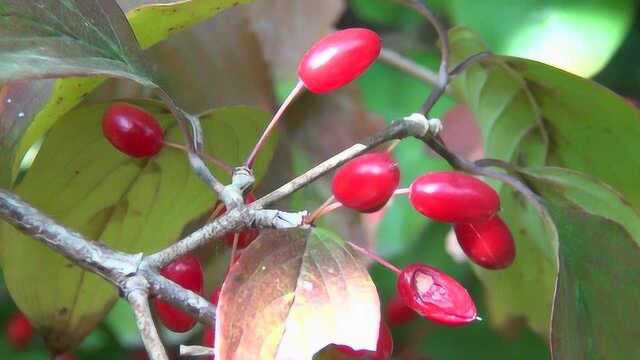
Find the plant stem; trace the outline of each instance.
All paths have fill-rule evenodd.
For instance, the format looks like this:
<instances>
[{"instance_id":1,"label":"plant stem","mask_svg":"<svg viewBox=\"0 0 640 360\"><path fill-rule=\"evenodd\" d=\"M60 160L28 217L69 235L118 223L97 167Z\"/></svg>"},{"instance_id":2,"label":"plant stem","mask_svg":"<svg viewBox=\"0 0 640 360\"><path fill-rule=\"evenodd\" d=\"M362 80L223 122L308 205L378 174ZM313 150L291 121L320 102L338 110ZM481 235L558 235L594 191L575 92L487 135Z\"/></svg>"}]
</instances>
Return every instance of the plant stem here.
<instances>
[{"instance_id":1,"label":"plant stem","mask_svg":"<svg viewBox=\"0 0 640 360\"><path fill-rule=\"evenodd\" d=\"M364 248L357 245L352 242L346 242L353 248L365 256L375 261L397 274L401 274L401 270L394 265L384 259L378 255Z\"/></svg>"},{"instance_id":2,"label":"plant stem","mask_svg":"<svg viewBox=\"0 0 640 360\"><path fill-rule=\"evenodd\" d=\"M227 270L227 275L235 261L235 258L237 250L238 242L240 234L241 233L234 233L234 237L231 251L230 256L229 264Z\"/></svg>"},{"instance_id":3,"label":"plant stem","mask_svg":"<svg viewBox=\"0 0 640 360\"><path fill-rule=\"evenodd\" d=\"M218 167L229 174L233 174L233 167L228 164L222 160L215 157L203 151L198 154L201 156L208 162ZM186 146L171 142L165 140L163 143L167 146L177 149L182 151L189 152L188 148Z\"/></svg>"},{"instance_id":4,"label":"plant stem","mask_svg":"<svg viewBox=\"0 0 640 360\"><path fill-rule=\"evenodd\" d=\"M380 60L426 83L434 86L438 86L438 74L423 66L415 62L391 49L383 48L380 55Z\"/></svg>"},{"instance_id":5,"label":"plant stem","mask_svg":"<svg viewBox=\"0 0 640 360\"><path fill-rule=\"evenodd\" d=\"M296 97L304 91L305 87L302 81L298 81L298 82L281 105L263 133L259 139L245 162L245 166L251 169L258 154L261 148L267 140L269 136L279 121L282 117L286 110Z\"/></svg>"}]
</instances>

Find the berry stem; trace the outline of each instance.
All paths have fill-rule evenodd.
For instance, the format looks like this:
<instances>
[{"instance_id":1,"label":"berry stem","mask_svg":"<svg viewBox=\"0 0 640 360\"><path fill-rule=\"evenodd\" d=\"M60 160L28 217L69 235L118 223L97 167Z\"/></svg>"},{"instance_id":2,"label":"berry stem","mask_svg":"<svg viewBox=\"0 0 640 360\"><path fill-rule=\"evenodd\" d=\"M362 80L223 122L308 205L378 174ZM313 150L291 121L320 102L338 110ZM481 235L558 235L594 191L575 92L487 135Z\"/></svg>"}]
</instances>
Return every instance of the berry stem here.
<instances>
[{"instance_id":1,"label":"berry stem","mask_svg":"<svg viewBox=\"0 0 640 360\"><path fill-rule=\"evenodd\" d=\"M294 99L304 91L305 87L303 81L298 81L298 82L281 105L272 119L257 142L247 159L245 164L248 168L252 168L258 153L287 109Z\"/></svg>"},{"instance_id":2,"label":"berry stem","mask_svg":"<svg viewBox=\"0 0 640 360\"><path fill-rule=\"evenodd\" d=\"M399 195L405 195L409 193L410 192L410 188L406 187L408 188L400 188L394 191L394 196Z\"/></svg>"},{"instance_id":3,"label":"berry stem","mask_svg":"<svg viewBox=\"0 0 640 360\"><path fill-rule=\"evenodd\" d=\"M347 242L350 246L362 254L377 262L383 266L387 268L397 274L401 273L400 269L373 252L357 245L352 242Z\"/></svg>"},{"instance_id":4,"label":"berry stem","mask_svg":"<svg viewBox=\"0 0 640 360\"><path fill-rule=\"evenodd\" d=\"M397 139L391 142L385 151L390 154L391 154L394 149L400 144L401 140Z\"/></svg>"},{"instance_id":5,"label":"berry stem","mask_svg":"<svg viewBox=\"0 0 640 360\"><path fill-rule=\"evenodd\" d=\"M231 268L235 261L235 257L236 255L237 249L240 233L235 233L234 236L233 243L230 255L229 266L228 264L227 274L229 273Z\"/></svg>"},{"instance_id":6,"label":"berry stem","mask_svg":"<svg viewBox=\"0 0 640 360\"><path fill-rule=\"evenodd\" d=\"M222 160L221 160L201 151L199 155L212 164L220 168L231 175L234 169L228 164ZM188 153L189 151L186 146L171 142L165 140L163 143L167 146L176 149L183 151Z\"/></svg>"},{"instance_id":7,"label":"berry stem","mask_svg":"<svg viewBox=\"0 0 640 360\"><path fill-rule=\"evenodd\" d=\"M321 205L307 218L306 222L307 224L312 225L314 222L316 220L321 216L325 214L324 210L329 206L335 201L335 196L331 196Z\"/></svg>"}]
</instances>

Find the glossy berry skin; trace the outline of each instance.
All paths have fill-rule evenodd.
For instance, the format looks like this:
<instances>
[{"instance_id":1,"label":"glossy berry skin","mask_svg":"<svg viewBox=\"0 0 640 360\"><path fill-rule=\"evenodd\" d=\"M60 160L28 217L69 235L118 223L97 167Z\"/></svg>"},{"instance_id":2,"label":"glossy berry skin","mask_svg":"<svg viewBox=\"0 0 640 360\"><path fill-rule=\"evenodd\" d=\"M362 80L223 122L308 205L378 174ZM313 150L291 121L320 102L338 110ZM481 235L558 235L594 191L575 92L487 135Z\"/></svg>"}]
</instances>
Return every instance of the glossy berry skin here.
<instances>
[{"instance_id":1,"label":"glossy berry skin","mask_svg":"<svg viewBox=\"0 0 640 360\"><path fill-rule=\"evenodd\" d=\"M203 269L198 259L191 255L187 255L173 261L159 272L166 278L187 289L199 294L202 292L203 282ZM159 319L167 328L175 332L185 332L193 328L197 321L195 318L172 305L159 299L154 299L154 306Z\"/></svg>"},{"instance_id":2,"label":"glossy berry skin","mask_svg":"<svg viewBox=\"0 0 640 360\"><path fill-rule=\"evenodd\" d=\"M34 331L30 322L26 316L22 313L18 312L9 318L6 328L6 334L8 343L16 349L21 350L25 349L32 339Z\"/></svg>"},{"instance_id":3,"label":"glossy berry skin","mask_svg":"<svg viewBox=\"0 0 640 360\"><path fill-rule=\"evenodd\" d=\"M380 210L388 201L398 186L400 178L400 172L396 163L389 154L385 152L362 155L351 160L338 169L332 181L332 192L336 199L347 207L365 213L371 213Z\"/></svg>"},{"instance_id":4,"label":"glossy berry skin","mask_svg":"<svg viewBox=\"0 0 640 360\"><path fill-rule=\"evenodd\" d=\"M474 302L464 287L453 278L434 268L423 264L412 264L401 271L397 283L398 293L409 307L422 316L437 323L450 326L457 326L469 324L477 318L477 311Z\"/></svg>"},{"instance_id":5,"label":"glossy berry skin","mask_svg":"<svg viewBox=\"0 0 640 360\"><path fill-rule=\"evenodd\" d=\"M102 123L103 133L110 143L120 151L132 157L140 158L153 156L159 152L163 145L163 130L152 115L139 107L124 103L113 103L104 114Z\"/></svg>"},{"instance_id":6,"label":"glossy berry skin","mask_svg":"<svg viewBox=\"0 0 640 360\"><path fill-rule=\"evenodd\" d=\"M344 345L336 345L335 348L340 352L347 355L355 357L366 357L367 360L386 360L390 359L393 352L393 339L388 327L381 321L376 351L360 350L355 350L348 346Z\"/></svg>"},{"instance_id":7,"label":"glossy berry skin","mask_svg":"<svg viewBox=\"0 0 640 360\"><path fill-rule=\"evenodd\" d=\"M237 249L243 249L250 245L259 235L259 230L254 228L249 228L239 233L237 247ZM223 241L229 246L233 246L234 238L236 233L230 233L223 236ZM256 200L255 196L251 193L248 193L245 198L245 203L250 204ZM226 208L223 208L222 213L221 211L220 216L224 215L226 212Z\"/></svg>"},{"instance_id":8,"label":"glossy berry skin","mask_svg":"<svg viewBox=\"0 0 640 360\"><path fill-rule=\"evenodd\" d=\"M391 327L393 327L405 324L416 318L418 315L415 311L407 306L401 296L397 295L390 299L386 306L385 311L385 315L386 323Z\"/></svg>"},{"instance_id":9,"label":"glossy berry skin","mask_svg":"<svg viewBox=\"0 0 640 360\"><path fill-rule=\"evenodd\" d=\"M465 253L473 262L487 269L504 269L512 264L516 255L515 243L509 229L499 216L495 216L486 222L476 223L456 224L454 228L458 242Z\"/></svg>"},{"instance_id":10,"label":"glossy berry skin","mask_svg":"<svg viewBox=\"0 0 640 360\"><path fill-rule=\"evenodd\" d=\"M500 198L494 189L482 181L463 173L451 172L433 172L417 178L411 185L409 195L410 201L414 208L426 217L442 222L457 223L465 223L485 221L494 216L500 210Z\"/></svg>"},{"instance_id":11,"label":"glossy berry skin","mask_svg":"<svg viewBox=\"0 0 640 360\"><path fill-rule=\"evenodd\" d=\"M373 31L362 28L351 28L332 33L316 42L306 53L299 63L298 72L299 78L310 91L316 93L326 93L337 89L351 82L364 72L376 59L380 53L382 45L380 37Z\"/></svg>"}]
</instances>

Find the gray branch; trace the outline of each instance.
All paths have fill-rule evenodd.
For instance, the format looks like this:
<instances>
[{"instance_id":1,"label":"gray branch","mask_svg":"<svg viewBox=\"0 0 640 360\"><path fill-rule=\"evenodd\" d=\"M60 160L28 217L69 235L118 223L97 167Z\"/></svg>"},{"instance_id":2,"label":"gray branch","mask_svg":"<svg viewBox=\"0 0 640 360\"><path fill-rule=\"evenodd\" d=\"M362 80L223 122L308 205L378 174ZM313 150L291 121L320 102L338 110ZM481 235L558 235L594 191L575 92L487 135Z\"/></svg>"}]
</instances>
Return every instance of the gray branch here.
<instances>
[{"instance_id":1,"label":"gray branch","mask_svg":"<svg viewBox=\"0 0 640 360\"><path fill-rule=\"evenodd\" d=\"M124 295L130 304L135 316L138 329L148 354L151 360L168 360L168 356L159 336L150 311L148 299L148 293L149 285L143 277L137 276L131 278L126 282Z\"/></svg>"}]
</instances>

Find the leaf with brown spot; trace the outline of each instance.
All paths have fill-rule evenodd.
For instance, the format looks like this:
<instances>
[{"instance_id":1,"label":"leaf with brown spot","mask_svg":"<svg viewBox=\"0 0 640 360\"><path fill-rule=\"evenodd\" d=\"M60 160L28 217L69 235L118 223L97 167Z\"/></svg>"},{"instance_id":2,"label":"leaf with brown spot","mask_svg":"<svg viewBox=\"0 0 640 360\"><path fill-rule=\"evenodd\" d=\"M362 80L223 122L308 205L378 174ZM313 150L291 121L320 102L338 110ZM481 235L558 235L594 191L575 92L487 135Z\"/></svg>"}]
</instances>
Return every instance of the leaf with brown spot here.
<instances>
[{"instance_id":1,"label":"leaf with brown spot","mask_svg":"<svg viewBox=\"0 0 640 360\"><path fill-rule=\"evenodd\" d=\"M239 261L231 270L223 287L218 308L218 317L216 325L216 359L311 359L313 355L330 343L345 344L357 349L373 350L376 346L380 317L380 306L377 291L366 269L358 259L354 257L342 239L327 230L315 228L282 231L264 230L259 239L246 249Z\"/></svg>"}]
</instances>

